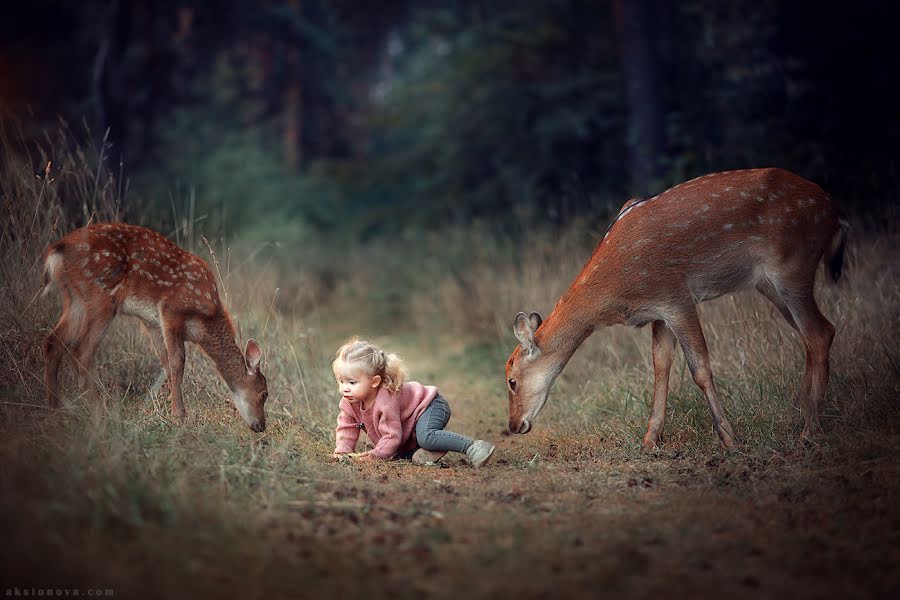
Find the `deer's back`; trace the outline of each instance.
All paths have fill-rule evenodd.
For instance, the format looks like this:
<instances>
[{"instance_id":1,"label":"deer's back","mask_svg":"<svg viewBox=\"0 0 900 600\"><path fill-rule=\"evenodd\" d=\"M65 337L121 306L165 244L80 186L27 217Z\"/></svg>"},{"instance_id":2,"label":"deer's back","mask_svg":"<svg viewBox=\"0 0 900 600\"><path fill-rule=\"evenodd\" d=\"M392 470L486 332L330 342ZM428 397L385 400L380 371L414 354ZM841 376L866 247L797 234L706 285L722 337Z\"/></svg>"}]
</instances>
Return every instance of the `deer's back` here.
<instances>
[{"instance_id":1,"label":"deer's back","mask_svg":"<svg viewBox=\"0 0 900 600\"><path fill-rule=\"evenodd\" d=\"M62 259L57 278L71 295L88 298L93 294L103 293L112 298L122 312L146 318L153 314L161 301L175 308L181 307L187 312L214 315L220 310L214 276L205 261L181 248L157 232L146 228L118 223L92 225L75 230L54 244L48 251L48 256L58 255Z\"/></svg>"},{"instance_id":2,"label":"deer's back","mask_svg":"<svg viewBox=\"0 0 900 600\"><path fill-rule=\"evenodd\" d=\"M815 184L782 169L756 169L710 174L676 186L651 199L627 205L596 250L590 262L599 264L604 277L617 279L623 291L631 297L643 295L652 298L669 293L676 295L689 291L698 301L753 285L762 276L813 271L838 227L838 212L825 192Z\"/></svg>"}]
</instances>

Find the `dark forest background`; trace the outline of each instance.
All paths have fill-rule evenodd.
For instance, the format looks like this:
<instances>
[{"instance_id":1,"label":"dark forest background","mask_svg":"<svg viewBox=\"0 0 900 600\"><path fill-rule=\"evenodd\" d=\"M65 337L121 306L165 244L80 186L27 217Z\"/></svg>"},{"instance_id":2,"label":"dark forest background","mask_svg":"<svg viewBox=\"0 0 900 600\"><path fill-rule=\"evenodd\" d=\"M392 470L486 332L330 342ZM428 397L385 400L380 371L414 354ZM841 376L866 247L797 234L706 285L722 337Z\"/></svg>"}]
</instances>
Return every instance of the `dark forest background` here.
<instances>
[{"instance_id":1,"label":"dark forest background","mask_svg":"<svg viewBox=\"0 0 900 600\"><path fill-rule=\"evenodd\" d=\"M87 0L76 2L31 0L4 2L0 8L0 100L5 134L36 142L63 122L74 140L92 147L126 191L127 211L204 221L204 231L256 233L288 242L331 235L367 238L407 228L482 221L499 228L506 223L563 223L581 215L604 220L630 196L654 194L675 183L710 171L781 165L821 184L843 205L859 212L891 202L898 185L896 146L900 138L900 57L895 44L898 3L864 0L852 3L758 0L646 0L472 1L228 0Z\"/></svg>"}]
</instances>

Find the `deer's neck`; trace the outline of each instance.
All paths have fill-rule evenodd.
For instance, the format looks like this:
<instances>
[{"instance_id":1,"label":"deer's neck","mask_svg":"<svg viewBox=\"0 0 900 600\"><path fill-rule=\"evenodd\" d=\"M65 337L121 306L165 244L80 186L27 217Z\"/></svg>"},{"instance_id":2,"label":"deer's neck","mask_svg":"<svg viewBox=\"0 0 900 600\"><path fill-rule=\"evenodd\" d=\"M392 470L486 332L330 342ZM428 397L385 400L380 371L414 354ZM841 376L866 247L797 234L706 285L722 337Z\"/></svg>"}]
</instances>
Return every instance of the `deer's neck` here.
<instances>
[{"instance_id":1,"label":"deer's neck","mask_svg":"<svg viewBox=\"0 0 900 600\"><path fill-rule=\"evenodd\" d=\"M245 374L247 369L244 357L239 347L235 342L235 333L233 325L227 315L220 315L207 322L205 327L204 334L199 342L201 346L215 364L220 374L231 390L235 383L241 376Z\"/></svg>"},{"instance_id":2,"label":"deer's neck","mask_svg":"<svg viewBox=\"0 0 900 600\"><path fill-rule=\"evenodd\" d=\"M606 279L603 266L594 256L586 265L567 291L561 298L536 333L535 340L542 353L554 359L559 373L585 339L590 336L597 327L614 324L620 320L611 298L611 280Z\"/></svg>"}]
</instances>

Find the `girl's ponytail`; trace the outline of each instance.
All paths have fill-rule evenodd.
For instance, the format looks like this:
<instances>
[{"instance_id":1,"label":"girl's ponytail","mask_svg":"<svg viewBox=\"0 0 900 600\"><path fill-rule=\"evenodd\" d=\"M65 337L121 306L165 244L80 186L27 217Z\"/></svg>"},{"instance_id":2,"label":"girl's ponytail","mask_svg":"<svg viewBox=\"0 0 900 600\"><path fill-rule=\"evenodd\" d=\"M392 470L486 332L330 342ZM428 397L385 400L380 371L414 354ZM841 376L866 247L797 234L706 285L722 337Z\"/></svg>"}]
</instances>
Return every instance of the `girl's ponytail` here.
<instances>
[{"instance_id":1,"label":"girl's ponytail","mask_svg":"<svg viewBox=\"0 0 900 600\"><path fill-rule=\"evenodd\" d=\"M390 392L395 392L399 390L409 377L404 363L400 357L392 353L387 355L382 351L381 353L384 360L384 369L382 375L383 384Z\"/></svg>"}]
</instances>

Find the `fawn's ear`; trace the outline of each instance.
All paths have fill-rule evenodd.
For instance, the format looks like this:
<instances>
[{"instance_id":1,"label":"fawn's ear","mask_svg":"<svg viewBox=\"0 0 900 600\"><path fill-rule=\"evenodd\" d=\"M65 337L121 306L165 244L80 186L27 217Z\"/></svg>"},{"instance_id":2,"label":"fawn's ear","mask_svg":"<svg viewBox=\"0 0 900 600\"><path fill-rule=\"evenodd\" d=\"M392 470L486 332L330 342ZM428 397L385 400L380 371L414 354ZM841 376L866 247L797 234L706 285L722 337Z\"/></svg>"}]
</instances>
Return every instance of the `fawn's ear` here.
<instances>
[{"instance_id":1,"label":"fawn's ear","mask_svg":"<svg viewBox=\"0 0 900 600\"><path fill-rule=\"evenodd\" d=\"M251 337L247 342L245 353L245 359L250 373L254 373L258 371L262 355L261 350L257 342Z\"/></svg>"}]
</instances>

